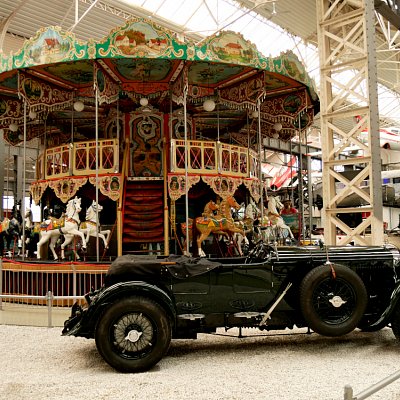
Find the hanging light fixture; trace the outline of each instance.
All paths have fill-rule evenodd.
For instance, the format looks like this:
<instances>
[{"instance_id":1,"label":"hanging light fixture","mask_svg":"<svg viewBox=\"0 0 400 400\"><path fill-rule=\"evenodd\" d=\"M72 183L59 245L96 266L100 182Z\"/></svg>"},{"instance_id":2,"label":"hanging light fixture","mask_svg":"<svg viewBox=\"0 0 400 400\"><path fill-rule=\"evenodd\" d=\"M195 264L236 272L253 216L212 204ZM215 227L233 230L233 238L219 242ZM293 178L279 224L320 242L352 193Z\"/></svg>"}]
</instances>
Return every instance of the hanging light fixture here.
<instances>
[{"instance_id":1,"label":"hanging light fixture","mask_svg":"<svg viewBox=\"0 0 400 400\"><path fill-rule=\"evenodd\" d=\"M272 135L272 136L274 139L278 139L279 137L279 133L282 129L283 127L281 123L277 122L273 125L274 132L275 131Z\"/></svg>"},{"instance_id":2,"label":"hanging light fixture","mask_svg":"<svg viewBox=\"0 0 400 400\"><path fill-rule=\"evenodd\" d=\"M140 100L140 105L144 107L148 105L148 99L144 97L143 96Z\"/></svg>"},{"instance_id":3,"label":"hanging light fixture","mask_svg":"<svg viewBox=\"0 0 400 400\"><path fill-rule=\"evenodd\" d=\"M203 109L208 112L210 112L214 110L216 106L216 104L214 100L212 99L206 99L203 103ZM212 76L211 67L209 64L208 72L206 76L207 80L207 85L208 93L210 90L210 77Z\"/></svg>"},{"instance_id":4,"label":"hanging light fixture","mask_svg":"<svg viewBox=\"0 0 400 400\"><path fill-rule=\"evenodd\" d=\"M33 120L34 119L36 119L37 113L35 111L31 110L29 113L29 118Z\"/></svg>"},{"instance_id":5,"label":"hanging light fixture","mask_svg":"<svg viewBox=\"0 0 400 400\"><path fill-rule=\"evenodd\" d=\"M204 101L203 106L204 110L210 112L214 110L216 105L213 99L208 99Z\"/></svg>"},{"instance_id":6,"label":"hanging light fixture","mask_svg":"<svg viewBox=\"0 0 400 400\"><path fill-rule=\"evenodd\" d=\"M10 131L15 132L19 131L18 130L18 125L14 123L11 123L9 126Z\"/></svg>"},{"instance_id":7,"label":"hanging light fixture","mask_svg":"<svg viewBox=\"0 0 400 400\"><path fill-rule=\"evenodd\" d=\"M75 111L78 112L82 112L84 110L84 106L85 107L83 102L79 100L77 101L75 101L73 105Z\"/></svg>"}]
</instances>

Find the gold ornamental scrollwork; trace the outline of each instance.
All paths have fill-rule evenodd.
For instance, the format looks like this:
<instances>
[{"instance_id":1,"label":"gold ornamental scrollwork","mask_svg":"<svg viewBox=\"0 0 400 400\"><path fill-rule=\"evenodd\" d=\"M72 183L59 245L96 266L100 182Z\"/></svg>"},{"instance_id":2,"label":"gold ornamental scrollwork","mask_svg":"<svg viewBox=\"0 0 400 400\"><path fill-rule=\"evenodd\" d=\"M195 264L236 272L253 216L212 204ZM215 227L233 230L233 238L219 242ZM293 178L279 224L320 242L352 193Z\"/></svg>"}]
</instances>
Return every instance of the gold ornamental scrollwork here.
<instances>
[{"instance_id":1,"label":"gold ornamental scrollwork","mask_svg":"<svg viewBox=\"0 0 400 400\"><path fill-rule=\"evenodd\" d=\"M174 202L182 196L186 194L186 190L185 177L184 175L168 175L168 190L169 196ZM194 185L200 181L200 176L188 176L187 191Z\"/></svg>"},{"instance_id":2,"label":"gold ornamental scrollwork","mask_svg":"<svg viewBox=\"0 0 400 400\"><path fill-rule=\"evenodd\" d=\"M261 198L260 183L258 179L245 179L244 178L243 183L249 191L251 196L255 201L257 204ZM263 186L265 190L265 183L263 183Z\"/></svg>"},{"instance_id":3,"label":"gold ornamental scrollwork","mask_svg":"<svg viewBox=\"0 0 400 400\"><path fill-rule=\"evenodd\" d=\"M35 182L30 185L30 192L32 196L32 198L35 204L38 205L44 192L49 185L50 184L46 181L42 181L44 182Z\"/></svg>"},{"instance_id":4,"label":"gold ornamental scrollwork","mask_svg":"<svg viewBox=\"0 0 400 400\"><path fill-rule=\"evenodd\" d=\"M121 177L118 175L108 175L104 176L98 177L98 187L101 193L106 196L115 201L119 199L121 194ZM96 186L96 177L89 177L89 181L92 185Z\"/></svg>"},{"instance_id":5,"label":"gold ornamental scrollwork","mask_svg":"<svg viewBox=\"0 0 400 400\"><path fill-rule=\"evenodd\" d=\"M67 179L62 179L51 181L49 181L49 187L54 190L55 194L61 201L65 203L74 196L75 196L80 187L81 187L87 182L87 178L65 178Z\"/></svg>"},{"instance_id":6,"label":"gold ornamental scrollwork","mask_svg":"<svg viewBox=\"0 0 400 400\"><path fill-rule=\"evenodd\" d=\"M233 196L238 186L242 183L242 179L240 178L223 177L219 176L215 177L211 176L202 176L202 180L212 188L215 193L219 195L222 199L226 199L231 196Z\"/></svg>"}]
</instances>

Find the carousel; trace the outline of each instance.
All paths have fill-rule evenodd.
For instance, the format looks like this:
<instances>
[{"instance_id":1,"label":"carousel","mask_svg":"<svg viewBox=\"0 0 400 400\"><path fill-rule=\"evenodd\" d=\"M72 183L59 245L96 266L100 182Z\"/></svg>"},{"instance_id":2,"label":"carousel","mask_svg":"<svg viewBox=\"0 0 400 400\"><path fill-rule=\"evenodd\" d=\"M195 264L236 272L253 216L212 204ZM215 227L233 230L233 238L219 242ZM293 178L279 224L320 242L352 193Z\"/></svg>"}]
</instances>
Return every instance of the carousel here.
<instances>
[{"instance_id":1,"label":"carousel","mask_svg":"<svg viewBox=\"0 0 400 400\"><path fill-rule=\"evenodd\" d=\"M12 146L25 146L35 138L39 144L36 177L30 188L31 201L41 206L41 221L29 225L21 221L22 250L19 255L23 262L41 262L71 260L75 262L106 262L124 254L152 254L163 255L188 253L223 256L231 250L216 247L214 238L223 236L234 242L235 254L241 254L240 237L244 238L257 217L266 227L280 224L273 218L274 210L268 210L270 192L262 171L265 138L288 141L309 127L319 109L319 102L312 81L295 55L289 51L275 58L266 57L240 35L226 30L197 43L180 41L175 34L145 19L134 19L113 30L101 41L78 41L73 34L56 27L43 28L16 53L0 56L0 128L6 142ZM26 247L28 233L35 247L28 253ZM20 213L29 213L29 204L21 204ZM7 231L7 221L3 221L2 230ZM232 214L233 210L244 212Z\"/></svg>"}]
</instances>

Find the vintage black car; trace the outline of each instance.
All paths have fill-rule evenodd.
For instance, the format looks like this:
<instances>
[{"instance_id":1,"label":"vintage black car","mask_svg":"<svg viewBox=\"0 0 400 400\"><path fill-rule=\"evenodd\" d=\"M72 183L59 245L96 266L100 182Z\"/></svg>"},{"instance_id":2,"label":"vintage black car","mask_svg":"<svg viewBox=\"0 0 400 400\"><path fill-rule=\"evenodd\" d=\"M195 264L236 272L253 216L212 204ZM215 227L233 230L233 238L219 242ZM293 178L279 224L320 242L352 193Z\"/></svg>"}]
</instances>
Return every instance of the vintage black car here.
<instances>
[{"instance_id":1,"label":"vintage black car","mask_svg":"<svg viewBox=\"0 0 400 400\"><path fill-rule=\"evenodd\" d=\"M390 324L396 337L400 341L400 310L399 249L390 246L378 247L275 247L260 243L244 258L205 259L173 256L164 259L150 257L128 256L119 257L112 263L106 276L104 286L87 294L85 308L75 304L72 308L72 315L65 323L62 335L72 335L95 339L99 353L116 370L126 372L138 372L150 369L167 353L171 338L196 338L198 333L213 333L218 328L255 327L261 330L278 330L295 327L308 327L314 332L328 336L342 336L358 328L364 331L376 331Z\"/></svg>"}]
</instances>

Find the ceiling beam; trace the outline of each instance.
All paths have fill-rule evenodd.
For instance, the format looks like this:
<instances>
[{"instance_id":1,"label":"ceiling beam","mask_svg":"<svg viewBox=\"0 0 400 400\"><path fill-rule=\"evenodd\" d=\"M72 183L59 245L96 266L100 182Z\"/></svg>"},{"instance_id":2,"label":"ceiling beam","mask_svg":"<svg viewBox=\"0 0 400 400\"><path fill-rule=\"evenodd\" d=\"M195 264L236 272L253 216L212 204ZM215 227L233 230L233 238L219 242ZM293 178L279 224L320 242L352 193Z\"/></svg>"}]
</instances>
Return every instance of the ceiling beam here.
<instances>
[{"instance_id":1,"label":"ceiling beam","mask_svg":"<svg viewBox=\"0 0 400 400\"><path fill-rule=\"evenodd\" d=\"M392 2L380 0L374 0L374 5L375 11L382 15L386 19L398 29L400 29L400 2L396 0L390 1Z\"/></svg>"}]
</instances>

